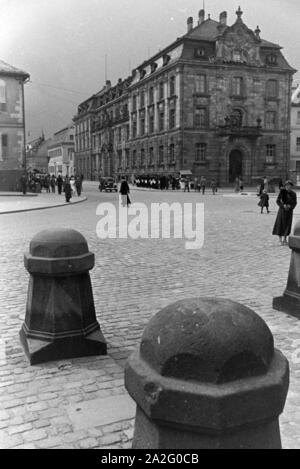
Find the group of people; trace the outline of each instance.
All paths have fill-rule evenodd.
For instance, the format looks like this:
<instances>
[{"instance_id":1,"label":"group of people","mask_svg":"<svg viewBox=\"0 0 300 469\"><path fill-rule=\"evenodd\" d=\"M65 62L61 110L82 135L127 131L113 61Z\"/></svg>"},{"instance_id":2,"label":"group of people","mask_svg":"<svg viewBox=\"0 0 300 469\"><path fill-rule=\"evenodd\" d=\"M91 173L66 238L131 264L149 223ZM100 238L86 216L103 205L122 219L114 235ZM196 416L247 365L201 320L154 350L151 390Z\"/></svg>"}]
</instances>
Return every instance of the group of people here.
<instances>
[{"instance_id":1,"label":"group of people","mask_svg":"<svg viewBox=\"0 0 300 469\"><path fill-rule=\"evenodd\" d=\"M168 190L171 186L172 190L180 189L180 176L176 177L171 175L168 176L164 175L159 176L155 175L151 176L147 175L143 175L135 177L134 184L138 187L143 187L153 189Z\"/></svg>"},{"instance_id":2,"label":"group of people","mask_svg":"<svg viewBox=\"0 0 300 469\"><path fill-rule=\"evenodd\" d=\"M83 176L76 175L71 177L67 176L63 177L60 173L57 177L55 175L45 174L38 174L30 173L28 174L24 172L21 177L20 183L22 191L24 195L26 194L28 189L32 192L37 193L41 193L44 188L47 193L55 193L57 186L57 191L60 196L64 191L65 195L66 201L69 202L73 195L77 194L77 196L80 196L82 191L82 186Z\"/></svg>"}]
</instances>

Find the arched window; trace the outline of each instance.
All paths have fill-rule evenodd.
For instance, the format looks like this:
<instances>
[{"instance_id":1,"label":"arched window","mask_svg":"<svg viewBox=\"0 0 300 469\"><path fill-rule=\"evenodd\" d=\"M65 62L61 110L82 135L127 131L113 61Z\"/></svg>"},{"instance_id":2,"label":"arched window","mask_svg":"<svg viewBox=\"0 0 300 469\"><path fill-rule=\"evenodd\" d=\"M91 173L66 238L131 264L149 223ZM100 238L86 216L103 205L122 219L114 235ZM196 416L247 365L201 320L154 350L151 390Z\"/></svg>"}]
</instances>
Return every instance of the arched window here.
<instances>
[{"instance_id":1,"label":"arched window","mask_svg":"<svg viewBox=\"0 0 300 469\"><path fill-rule=\"evenodd\" d=\"M2 111L6 110L6 83L4 80L0 79L0 111Z\"/></svg>"}]
</instances>

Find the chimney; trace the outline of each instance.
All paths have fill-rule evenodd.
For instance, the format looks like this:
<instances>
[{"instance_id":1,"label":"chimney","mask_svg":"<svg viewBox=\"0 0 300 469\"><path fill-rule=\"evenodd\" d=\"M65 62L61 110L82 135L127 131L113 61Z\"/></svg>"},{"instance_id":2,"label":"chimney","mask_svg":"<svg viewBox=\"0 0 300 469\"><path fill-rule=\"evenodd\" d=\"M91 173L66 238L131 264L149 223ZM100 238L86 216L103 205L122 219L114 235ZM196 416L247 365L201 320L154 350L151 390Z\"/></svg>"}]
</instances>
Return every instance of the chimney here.
<instances>
[{"instance_id":1,"label":"chimney","mask_svg":"<svg viewBox=\"0 0 300 469\"><path fill-rule=\"evenodd\" d=\"M224 25L222 26L227 26L227 13L228 12L224 11L220 14L219 22L220 20L220 24Z\"/></svg>"},{"instance_id":2,"label":"chimney","mask_svg":"<svg viewBox=\"0 0 300 469\"><path fill-rule=\"evenodd\" d=\"M187 20L187 32L189 33L193 28L193 17L189 17Z\"/></svg>"},{"instance_id":3,"label":"chimney","mask_svg":"<svg viewBox=\"0 0 300 469\"><path fill-rule=\"evenodd\" d=\"M205 10L203 9L199 11L198 16L199 20L198 18L198 25L199 25L204 22L205 16Z\"/></svg>"},{"instance_id":4,"label":"chimney","mask_svg":"<svg viewBox=\"0 0 300 469\"><path fill-rule=\"evenodd\" d=\"M111 87L111 81L110 80L106 80L106 90L109 90Z\"/></svg>"}]
</instances>

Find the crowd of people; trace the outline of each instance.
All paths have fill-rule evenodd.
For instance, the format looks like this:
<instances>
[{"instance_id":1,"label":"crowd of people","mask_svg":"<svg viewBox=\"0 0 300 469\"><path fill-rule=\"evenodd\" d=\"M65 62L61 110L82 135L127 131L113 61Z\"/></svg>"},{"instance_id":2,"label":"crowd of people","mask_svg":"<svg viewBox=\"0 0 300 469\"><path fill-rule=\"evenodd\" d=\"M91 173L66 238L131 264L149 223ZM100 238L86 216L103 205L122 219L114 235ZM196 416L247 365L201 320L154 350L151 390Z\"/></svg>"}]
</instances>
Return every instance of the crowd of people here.
<instances>
[{"instance_id":1,"label":"crowd of people","mask_svg":"<svg viewBox=\"0 0 300 469\"><path fill-rule=\"evenodd\" d=\"M208 183L204 176L200 177L196 177L193 179L188 176L180 177L180 175L176 176L169 175L153 176L142 175L135 177L134 184L138 187L153 189L168 190L178 190L182 189L182 190L190 192L191 188L192 189L199 192L201 191L204 196L207 187L211 187L213 195L218 191L219 183L213 178Z\"/></svg>"},{"instance_id":2,"label":"crowd of people","mask_svg":"<svg viewBox=\"0 0 300 469\"><path fill-rule=\"evenodd\" d=\"M47 193L56 193L56 188L59 195L64 194L67 202L69 202L73 195L77 194L77 196L81 196L82 189L83 175L69 176L64 176L64 177L60 174L56 177L53 173L52 175L48 174L23 173L20 180L21 190L24 195L29 191L35 193L41 193L43 190Z\"/></svg>"}]
</instances>

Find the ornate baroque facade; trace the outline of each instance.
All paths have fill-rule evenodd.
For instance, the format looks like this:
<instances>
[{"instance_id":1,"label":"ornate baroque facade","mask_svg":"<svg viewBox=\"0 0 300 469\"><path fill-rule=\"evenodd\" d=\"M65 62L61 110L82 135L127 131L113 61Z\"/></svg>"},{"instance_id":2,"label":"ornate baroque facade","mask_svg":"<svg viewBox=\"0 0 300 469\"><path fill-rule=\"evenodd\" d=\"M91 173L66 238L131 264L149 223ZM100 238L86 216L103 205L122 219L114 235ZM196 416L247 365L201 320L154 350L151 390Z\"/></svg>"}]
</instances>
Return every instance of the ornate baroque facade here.
<instances>
[{"instance_id":1,"label":"ornate baroque facade","mask_svg":"<svg viewBox=\"0 0 300 469\"><path fill-rule=\"evenodd\" d=\"M231 183L237 176L241 176L245 182L250 183L258 176L286 176L289 168L290 140L290 108L292 77L295 71L284 58L280 46L262 39L258 26L254 32L245 25L239 7L236 22L231 26L227 26L227 12L220 13L219 22L205 17L204 9L200 11L197 26L193 25L193 18L187 19L187 33L134 70L131 76L112 87L109 80L101 91L79 105L77 114L74 118L76 133L76 149L75 158L76 170L87 178L95 178L99 175L108 176L147 174L172 174L190 170L194 176L214 177L222 184Z\"/></svg>"}]
</instances>

